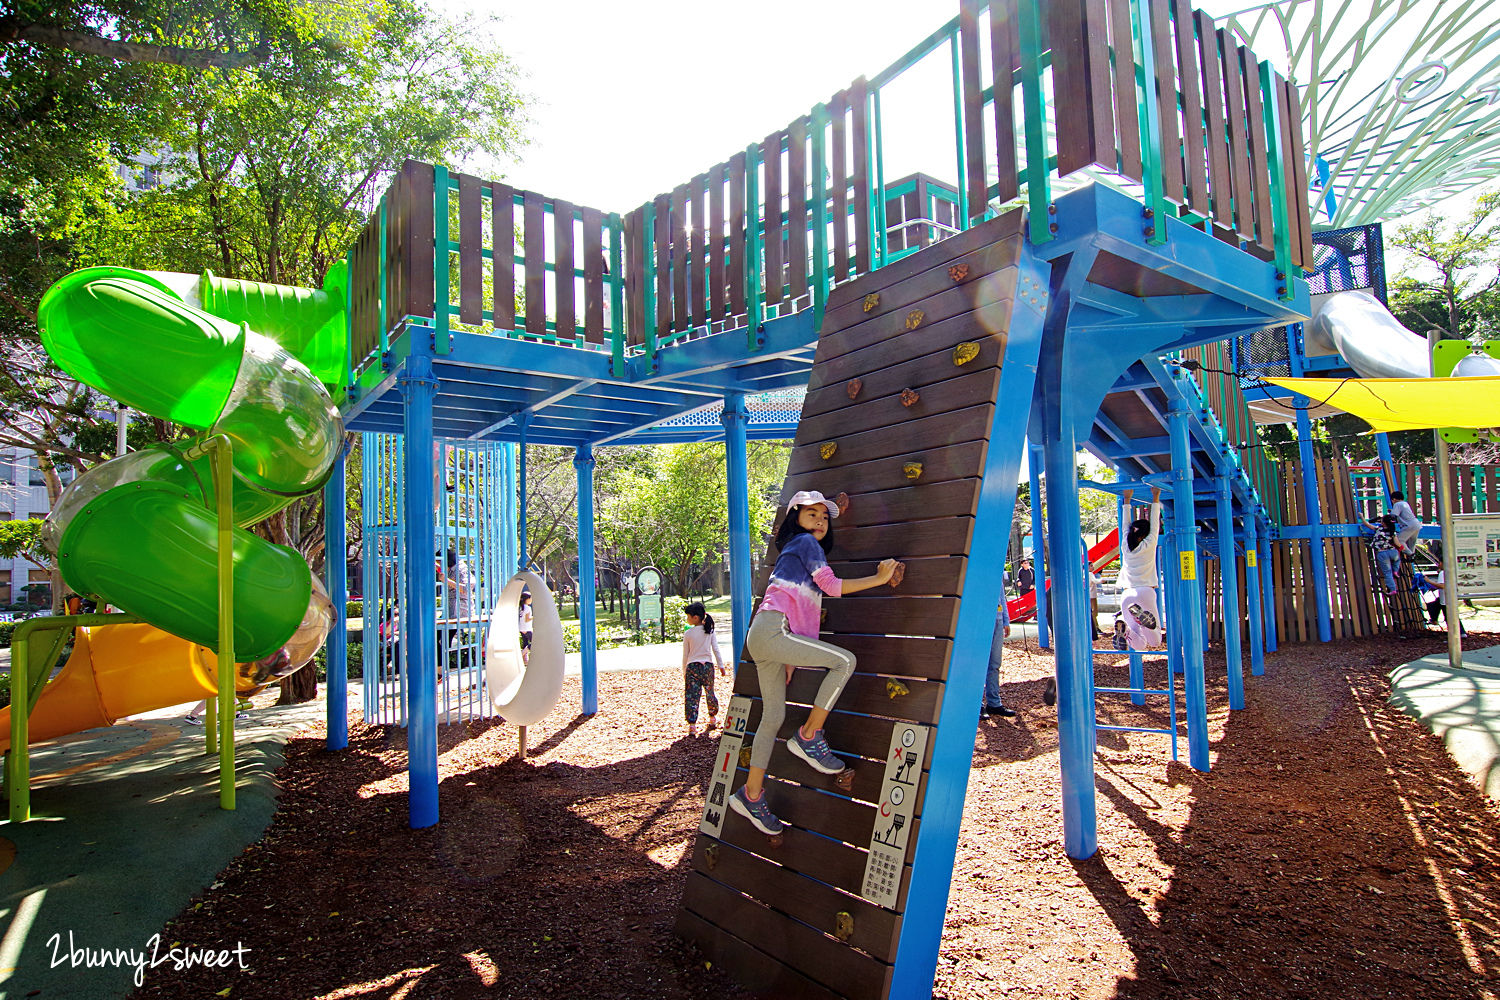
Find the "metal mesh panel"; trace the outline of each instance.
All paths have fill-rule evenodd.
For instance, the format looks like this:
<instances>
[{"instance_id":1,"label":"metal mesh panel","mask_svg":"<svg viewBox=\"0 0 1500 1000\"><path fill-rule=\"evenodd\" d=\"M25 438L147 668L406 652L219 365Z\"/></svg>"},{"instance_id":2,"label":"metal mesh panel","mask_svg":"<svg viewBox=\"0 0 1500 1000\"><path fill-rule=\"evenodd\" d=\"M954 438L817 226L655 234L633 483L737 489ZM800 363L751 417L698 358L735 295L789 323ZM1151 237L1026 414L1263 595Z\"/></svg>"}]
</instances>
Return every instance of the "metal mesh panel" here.
<instances>
[{"instance_id":1,"label":"metal mesh panel","mask_svg":"<svg viewBox=\"0 0 1500 1000\"><path fill-rule=\"evenodd\" d=\"M747 396L745 401L748 414L748 428L752 430L761 426L775 426L798 423L806 390L797 388L763 393ZM705 427L717 427L721 424L723 409L722 401L661 423L659 429Z\"/></svg>"},{"instance_id":2,"label":"metal mesh panel","mask_svg":"<svg viewBox=\"0 0 1500 1000\"><path fill-rule=\"evenodd\" d=\"M1240 374L1261 377L1286 377L1291 375L1287 330L1286 326L1278 326L1257 331L1238 340L1237 346Z\"/></svg>"},{"instance_id":3,"label":"metal mesh panel","mask_svg":"<svg viewBox=\"0 0 1500 1000\"><path fill-rule=\"evenodd\" d=\"M1318 294L1363 289L1368 289L1383 303L1387 303L1387 294L1382 229L1380 223L1314 233L1314 258L1316 271L1307 278L1310 292Z\"/></svg>"}]
</instances>

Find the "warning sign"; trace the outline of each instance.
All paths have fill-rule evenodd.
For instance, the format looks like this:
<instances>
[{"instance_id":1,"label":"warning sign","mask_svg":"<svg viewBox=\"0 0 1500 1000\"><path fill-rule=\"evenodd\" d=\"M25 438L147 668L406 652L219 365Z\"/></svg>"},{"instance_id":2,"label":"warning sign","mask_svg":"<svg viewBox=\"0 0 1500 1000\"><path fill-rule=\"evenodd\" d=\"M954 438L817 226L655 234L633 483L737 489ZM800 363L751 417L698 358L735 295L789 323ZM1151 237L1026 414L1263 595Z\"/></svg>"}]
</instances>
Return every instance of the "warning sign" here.
<instances>
[{"instance_id":1,"label":"warning sign","mask_svg":"<svg viewBox=\"0 0 1500 1000\"><path fill-rule=\"evenodd\" d=\"M734 696L730 700L722 733L699 831L714 837L721 836L729 796L732 791L737 764L747 728L751 702L747 696Z\"/></svg>"},{"instance_id":2,"label":"warning sign","mask_svg":"<svg viewBox=\"0 0 1500 1000\"><path fill-rule=\"evenodd\" d=\"M864 898L890 909L896 907L916 803L916 798L929 735L928 727L898 722L893 728L876 818L861 893Z\"/></svg>"}]
</instances>

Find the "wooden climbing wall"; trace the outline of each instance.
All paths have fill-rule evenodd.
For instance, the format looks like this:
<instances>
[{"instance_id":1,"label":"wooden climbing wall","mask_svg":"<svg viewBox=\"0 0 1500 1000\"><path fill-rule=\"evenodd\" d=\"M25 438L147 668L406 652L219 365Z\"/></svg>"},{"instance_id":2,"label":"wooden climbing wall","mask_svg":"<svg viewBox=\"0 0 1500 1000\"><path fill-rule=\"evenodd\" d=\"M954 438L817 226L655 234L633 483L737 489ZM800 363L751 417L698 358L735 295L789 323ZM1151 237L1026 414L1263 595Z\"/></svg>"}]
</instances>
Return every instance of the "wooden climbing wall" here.
<instances>
[{"instance_id":1,"label":"wooden climbing wall","mask_svg":"<svg viewBox=\"0 0 1500 1000\"><path fill-rule=\"evenodd\" d=\"M907 568L899 589L883 587L825 602L824 638L853 652L860 661L826 726L829 743L855 766L852 790L846 794L777 744L766 785L772 808L789 826L779 847L725 806L728 793L742 784L761 710L755 665L746 658L737 675L732 706L748 720L742 734L727 727L706 796L704 831L696 839L677 930L755 991L779 997L888 997L911 876L911 854L926 789L926 758L947 681L1011 317L1018 296L1045 297L1017 267L1023 250L1021 213L1014 211L835 289L829 302L782 496L804 489L850 494L850 508L836 520L830 564L841 579L869 575L881 557L902 558ZM790 687L783 739L804 721L823 671L798 670ZM886 763L894 757L911 767L897 791ZM999 446L1021 450L1024 425Z\"/></svg>"},{"instance_id":2,"label":"wooden climbing wall","mask_svg":"<svg viewBox=\"0 0 1500 1000\"><path fill-rule=\"evenodd\" d=\"M1375 582L1378 572L1364 538L1323 538L1326 572L1325 579L1315 579L1312 563L1312 541L1283 539L1272 543L1274 587L1270 599L1275 615L1278 639L1291 642L1317 641L1317 621L1313 587L1328 593L1333 638L1358 637L1403 630L1417 613L1417 598L1409 593L1399 593L1394 603ZM1314 461L1313 472L1318 486L1321 520L1325 524L1350 524L1362 517L1355 500L1347 461L1342 457L1318 457ZM1282 499L1285 526L1305 525L1310 523L1302 486L1306 472L1301 461L1282 462Z\"/></svg>"}]
</instances>

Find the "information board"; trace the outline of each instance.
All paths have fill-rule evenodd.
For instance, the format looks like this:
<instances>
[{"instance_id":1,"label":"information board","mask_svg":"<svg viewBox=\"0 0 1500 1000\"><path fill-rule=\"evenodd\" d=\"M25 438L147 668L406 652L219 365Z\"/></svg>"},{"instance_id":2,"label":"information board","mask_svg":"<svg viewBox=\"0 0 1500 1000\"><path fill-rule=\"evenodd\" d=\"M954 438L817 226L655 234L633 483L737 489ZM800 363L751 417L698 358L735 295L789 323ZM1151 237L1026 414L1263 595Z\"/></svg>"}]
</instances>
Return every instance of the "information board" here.
<instances>
[{"instance_id":1,"label":"information board","mask_svg":"<svg viewBox=\"0 0 1500 1000\"><path fill-rule=\"evenodd\" d=\"M1453 516L1453 543L1457 592L1461 597L1500 596L1500 514L1459 514Z\"/></svg>"}]
</instances>

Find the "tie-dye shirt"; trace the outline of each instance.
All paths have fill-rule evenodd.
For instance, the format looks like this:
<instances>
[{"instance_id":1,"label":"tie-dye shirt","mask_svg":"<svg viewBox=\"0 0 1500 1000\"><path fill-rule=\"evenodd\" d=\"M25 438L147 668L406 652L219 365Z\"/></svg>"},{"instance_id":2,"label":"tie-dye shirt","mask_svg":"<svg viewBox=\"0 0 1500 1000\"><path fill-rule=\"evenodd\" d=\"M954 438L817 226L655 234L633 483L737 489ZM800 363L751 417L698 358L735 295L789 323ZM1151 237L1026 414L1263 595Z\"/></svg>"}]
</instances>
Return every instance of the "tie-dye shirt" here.
<instances>
[{"instance_id":1,"label":"tie-dye shirt","mask_svg":"<svg viewBox=\"0 0 1500 1000\"><path fill-rule=\"evenodd\" d=\"M828 565L821 545L811 533L803 532L792 537L781 552L774 567L760 606L762 610L774 610L785 614L791 633L816 639L820 631L821 601L823 594L836 597L841 595L842 583Z\"/></svg>"}]
</instances>

